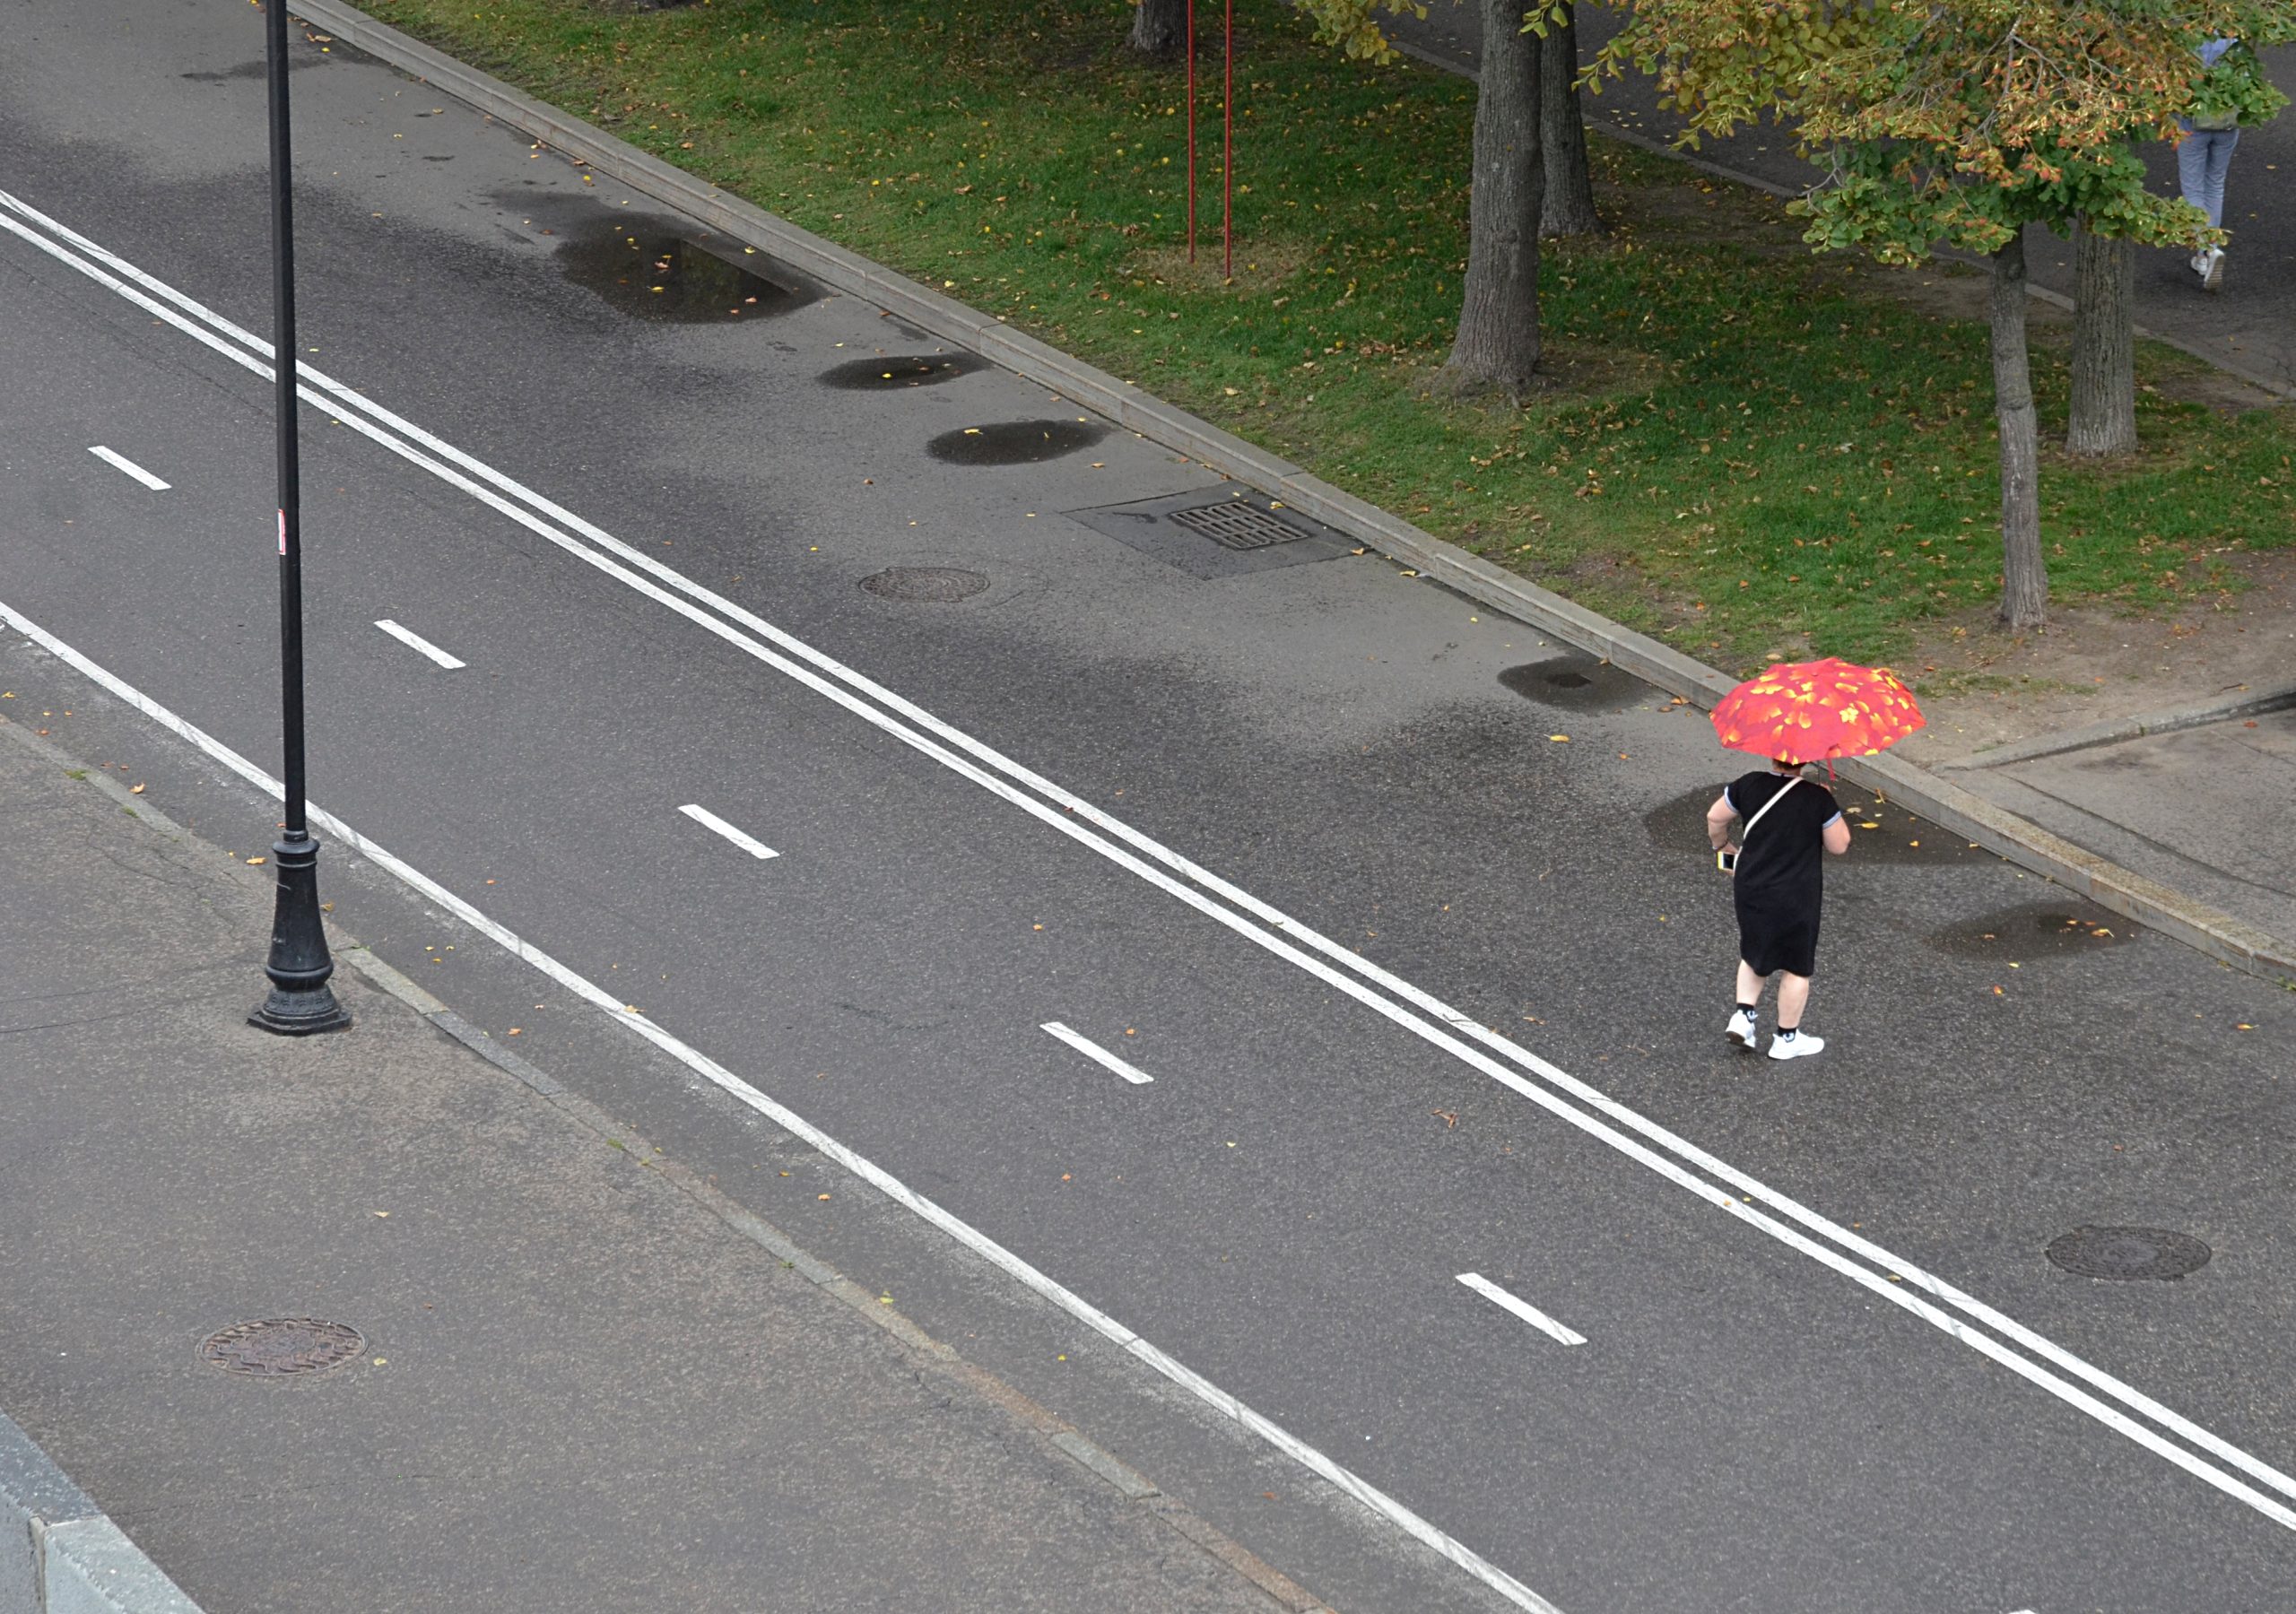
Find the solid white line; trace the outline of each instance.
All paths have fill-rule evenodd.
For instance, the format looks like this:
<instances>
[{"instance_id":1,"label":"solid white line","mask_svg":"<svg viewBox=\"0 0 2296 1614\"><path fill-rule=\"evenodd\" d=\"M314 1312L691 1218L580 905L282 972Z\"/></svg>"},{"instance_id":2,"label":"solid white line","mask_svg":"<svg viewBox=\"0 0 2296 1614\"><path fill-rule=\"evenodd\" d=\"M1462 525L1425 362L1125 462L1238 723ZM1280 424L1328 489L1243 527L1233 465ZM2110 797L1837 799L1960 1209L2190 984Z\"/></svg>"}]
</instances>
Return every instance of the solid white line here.
<instances>
[{"instance_id":1,"label":"solid white line","mask_svg":"<svg viewBox=\"0 0 2296 1614\"><path fill-rule=\"evenodd\" d=\"M595 1005L743 1104L755 1110L1226 1417L1531 1614L1561 1614L1556 1606L1401 1504L1178 1361L1055 1280L313 803L308 817L318 828L565 988ZM269 796L279 796L283 785L246 759L0 601L0 620Z\"/></svg>"},{"instance_id":2,"label":"solid white line","mask_svg":"<svg viewBox=\"0 0 2296 1614\"><path fill-rule=\"evenodd\" d=\"M1131 1083L1146 1085L1153 1080L1152 1077L1078 1034L1064 1024L1057 1021L1043 1023L1040 1028Z\"/></svg>"},{"instance_id":3,"label":"solid white line","mask_svg":"<svg viewBox=\"0 0 2296 1614\"><path fill-rule=\"evenodd\" d=\"M2293 1497L2296 1480L1913 1263L1780 1193L905 699L351 389L307 368L302 395L317 406L340 412L342 422L1367 1004L1486 1075L2031 1379L2025 1364L1935 1307L1913 1301L1908 1289L1943 1300L2202 1448ZM1710 1186L1082 829L1089 822L1775 1210L1874 1264L1893 1280L1863 1270ZM359 416L361 410L1030 788L1064 810L1057 814L684 601L481 487ZM261 340L2 191L0 206L39 222L204 322L268 357L271 349ZM266 378L268 367L0 213L0 226ZM2144 1433L2130 1436L2191 1468L2187 1455ZM2262 1512L2295 1529L2296 1514L2267 1500ZM2104 1408L2100 1419L2124 1434L2135 1426ZM2092 1397L2051 1389L2086 1411L2095 1406ZM2033 1382L2063 1384L2044 1372Z\"/></svg>"},{"instance_id":4,"label":"solid white line","mask_svg":"<svg viewBox=\"0 0 2296 1614\"><path fill-rule=\"evenodd\" d=\"M170 485L106 446L91 446L91 453L153 490L168 490Z\"/></svg>"},{"instance_id":5,"label":"solid white line","mask_svg":"<svg viewBox=\"0 0 2296 1614\"><path fill-rule=\"evenodd\" d=\"M393 620L379 620L373 623L376 627L448 670L463 669L466 664L445 652Z\"/></svg>"},{"instance_id":6,"label":"solid white line","mask_svg":"<svg viewBox=\"0 0 2296 1614\"><path fill-rule=\"evenodd\" d=\"M1529 1305L1478 1273L1469 1272L1457 1275L1457 1281L1535 1327L1566 1347L1587 1343L1586 1338Z\"/></svg>"},{"instance_id":7,"label":"solid white line","mask_svg":"<svg viewBox=\"0 0 2296 1614\"><path fill-rule=\"evenodd\" d=\"M777 852L699 804L688 803L678 809L681 813L707 827L761 860L773 858L778 855Z\"/></svg>"}]
</instances>

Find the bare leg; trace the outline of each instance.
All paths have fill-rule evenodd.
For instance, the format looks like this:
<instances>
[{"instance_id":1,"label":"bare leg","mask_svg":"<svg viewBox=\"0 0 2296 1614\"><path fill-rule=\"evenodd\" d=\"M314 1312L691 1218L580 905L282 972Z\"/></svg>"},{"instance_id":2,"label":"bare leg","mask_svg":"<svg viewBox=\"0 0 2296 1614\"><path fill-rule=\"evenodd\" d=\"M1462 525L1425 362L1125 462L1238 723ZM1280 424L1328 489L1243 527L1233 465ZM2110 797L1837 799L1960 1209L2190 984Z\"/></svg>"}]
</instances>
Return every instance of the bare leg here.
<instances>
[{"instance_id":1,"label":"bare leg","mask_svg":"<svg viewBox=\"0 0 2296 1614\"><path fill-rule=\"evenodd\" d=\"M1777 1017L1779 1029L1782 1031L1797 1029L1813 985L1811 977L1787 973L1781 973Z\"/></svg>"},{"instance_id":2,"label":"bare leg","mask_svg":"<svg viewBox=\"0 0 2296 1614\"><path fill-rule=\"evenodd\" d=\"M1751 966L1742 959L1737 965L1736 980L1736 1002L1743 1004L1758 1004L1766 985L1766 979L1754 972Z\"/></svg>"}]
</instances>

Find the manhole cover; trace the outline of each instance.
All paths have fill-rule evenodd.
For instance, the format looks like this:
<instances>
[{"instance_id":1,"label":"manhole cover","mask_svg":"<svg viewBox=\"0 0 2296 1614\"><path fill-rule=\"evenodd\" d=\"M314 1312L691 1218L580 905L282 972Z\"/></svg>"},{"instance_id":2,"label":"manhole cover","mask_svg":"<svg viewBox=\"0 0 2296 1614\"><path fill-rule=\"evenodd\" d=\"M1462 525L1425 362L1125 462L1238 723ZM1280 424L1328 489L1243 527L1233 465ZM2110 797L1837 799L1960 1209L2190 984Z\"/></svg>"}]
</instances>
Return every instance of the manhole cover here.
<instances>
[{"instance_id":1,"label":"manhole cover","mask_svg":"<svg viewBox=\"0 0 2296 1614\"><path fill-rule=\"evenodd\" d=\"M226 1371L261 1376L291 1375L325 1371L362 1353L366 1342L355 1330L340 1323L312 1319L248 1321L224 1329L208 1338L200 1348L203 1359Z\"/></svg>"},{"instance_id":2,"label":"manhole cover","mask_svg":"<svg viewBox=\"0 0 2296 1614\"><path fill-rule=\"evenodd\" d=\"M2058 1237L2046 1249L2049 1261L2078 1275L2108 1280L2175 1280L2203 1266L2212 1258L2211 1247L2195 1237L2172 1231L2148 1228L2083 1227Z\"/></svg>"},{"instance_id":3,"label":"manhole cover","mask_svg":"<svg viewBox=\"0 0 2296 1614\"><path fill-rule=\"evenodd\" d=\"M951 603L966 599L985 590L990 582L987 575L968 569L932 568L891 568L860 579L861 587L882 597L909 602Z\"/></svg>"},{"instance_id":4,"label":"manhole cover","mask_svg":"<svg viewBox=\"0 0 2296 1614\"><path fill-rule=\"evenodd\" d=\"M1216 504L1170 511L1170 520L1232 550L1248 551L1295 541L1308 534L1283 522L1277 516L1247 499L1228 499Z\"/></svg>"}]
</instances>

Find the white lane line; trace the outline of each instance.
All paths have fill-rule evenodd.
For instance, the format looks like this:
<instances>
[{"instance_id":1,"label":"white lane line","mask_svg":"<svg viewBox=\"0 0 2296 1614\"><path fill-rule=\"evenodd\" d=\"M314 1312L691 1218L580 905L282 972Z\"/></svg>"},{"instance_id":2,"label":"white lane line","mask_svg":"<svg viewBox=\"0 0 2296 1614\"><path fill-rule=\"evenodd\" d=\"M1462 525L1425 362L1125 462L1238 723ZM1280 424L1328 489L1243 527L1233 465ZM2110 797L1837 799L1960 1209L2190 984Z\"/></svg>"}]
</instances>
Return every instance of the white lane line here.
<instances>
[{"instance_id":1,"label":"white lane line","mask_svg":"<svg viewBox=\"0 0 2296 1614\"><path fill-rule=\"evenodd\" d=\"M1457 1275L1458 1281L1566 1346L1583 1345L1587 1338L1564 1325L1477 1273L1469 1272Z\"/></svg>"},{"instance_id":2,"label":"white lane line","mask_svg":"<svg viewBox=\"0 0 2296 1614\"><path fill-rule=\"evenodd\" d=\"M2216 1472L2156 1438L2046 1371L2038 1373L1961 1321L1908 1295L1917 1289L1982 1323L2213 1455L2293 1497L2296 1480L1953 1286L1738 1170L1408 982L1377 966L845 665L318 371L304 369L302 395L374 441L483 502L574 556L762 661L1349 994L1498 1081L1747 1222L1877 1293L2205 1479ZM1593 1109L1881 1270L1871 1272L1719 1192L1446 1035L1165 877L1081 827L1096 826L1252 916L1415 1006L1456 1034L1480 1042ZM446 467L360 415L363 411L695 600L700 601L1060 806L1055 814L872 707L582 544L534 515ZM0 225L224 356L268 378L270 368L0 212ZM3 191L0 207L30 220L266 358L271 345ZM2296 1514L2265 1498L2266 1516L2296 1530ZM2250 1501L2256 1493L2239 1486L2231 1493Z\"/></svg>"},{"instance_id":3,"label":"white lane line","mask_svg":"<svg viewBox=\"0 0 2296 1614\"><path fill-rule=\"evenodd\" d=\"M170 485L127 458L105 446L99 445L89 447L91 453L152 490L168 490Z\"/></svg>"},{"instance_id":4,"label":"white lane line","mask_svg":"<svg viewBox=\"0 0 2296 1614\"><path fill-rule=\"evenodd\" d=\"M680 807L680 812L718 834L760 860L775 858L778 853L699 804L689 803Z\"/></svg>"},{"instance_id":5,"label":"white lane line","mask_svg":"<svg viewBox=\"0 0 2296 1614\"><path fill-rule=\"evenodd\" d=\"M466 664L447 653L391 620L378 620L373 625L448 670L464 669Z\"/></svg>"},{"instance_id":6,"label":"white lane line","mask_svg":"<svg viewBox=\"0 0 2296 1614\"><path fill-rule=\"evenodd\" d=\"M1561 1614L1553 1604L1385 1493L1182 1364L1095 1306L626 1004L621 997L587 979L314 803L308 811L313 824L570 992L581 997L735 1098L810 1145L889 1198L1075 1318L1192 1395L1530 1614ZM59 659L273 798L283 785L243 757L0 601L0 618Z\"/></svg>"},{"instance_id":7,"label":"white lane line","mask_svg":"<svg viewBox=\"0 0 2296 1614\"><path fill-rule=\"evenodd\" d=\"M1152 1077L1075 1032L1062 1022L1043 1022L1040 1028L1131 1083L1146 1085L1153 1080Z\"/></svg>"}]
</instances>

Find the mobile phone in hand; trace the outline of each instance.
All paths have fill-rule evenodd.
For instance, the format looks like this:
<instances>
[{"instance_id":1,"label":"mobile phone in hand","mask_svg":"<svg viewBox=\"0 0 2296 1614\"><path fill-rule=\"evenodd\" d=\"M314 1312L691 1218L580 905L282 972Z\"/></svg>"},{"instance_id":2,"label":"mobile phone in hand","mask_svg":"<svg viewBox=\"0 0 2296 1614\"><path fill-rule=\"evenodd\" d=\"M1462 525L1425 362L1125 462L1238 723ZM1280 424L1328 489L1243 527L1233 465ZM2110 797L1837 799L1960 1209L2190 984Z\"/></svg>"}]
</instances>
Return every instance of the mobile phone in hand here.
<instances>
[{"instance_id":1,"label":"mobile phone in hand","mask_svg":"<svg viewBox=\"0 0 2296 1614\"><path fill-rule=\"evenodd\" d=\"M1734 872L1736 865L1738 854L1726 850L1718 850L1715 855L1718 868L1726 872Z\"/></svg>"}]
</instances>

